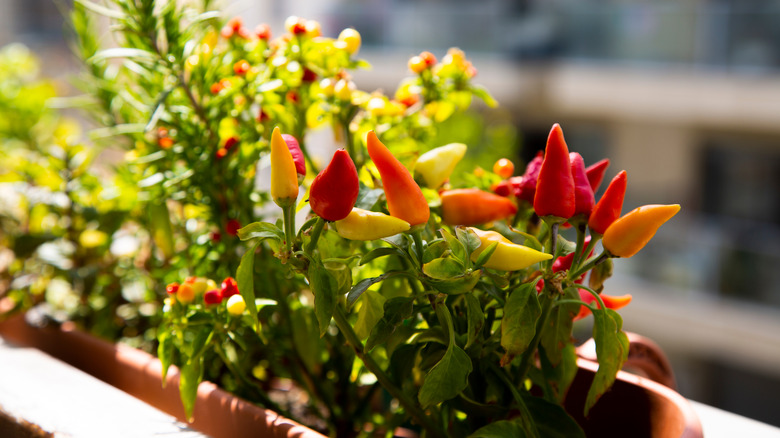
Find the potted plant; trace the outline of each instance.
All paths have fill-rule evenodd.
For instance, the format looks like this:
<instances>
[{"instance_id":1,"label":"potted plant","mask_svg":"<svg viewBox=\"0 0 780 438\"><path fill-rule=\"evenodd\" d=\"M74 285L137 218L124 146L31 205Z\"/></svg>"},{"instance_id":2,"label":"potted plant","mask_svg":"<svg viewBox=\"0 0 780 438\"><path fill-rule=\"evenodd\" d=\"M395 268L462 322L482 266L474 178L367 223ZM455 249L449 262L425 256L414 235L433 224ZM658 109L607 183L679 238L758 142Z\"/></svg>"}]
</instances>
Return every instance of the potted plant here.
<instances>
[{"instance_id":1,"label":"potted plant","mask_svg":"<svg viewBox=\"0 0 780 438\"><path fill-rule=\"evenodd\" d=\"M128 151L120 173L135 177L139 208L133 222L148 230L141 266L162 307L150 320L161 322L154 332L163 382L174 364L180 368L178 388L185 418L197 420L199 387L204 379L322 432L339 437L385 434L404 426L426 436L584 436L601 406L628 356L629 342L617 310L631 300L601 293L615 258L632 257L679 208L676 204L643 206L621 216L627 173L618 173L597 203L594 195L609 162L586 165L577 153L569 153L560 125L553 125L545 149L516 177L511 160L499 159L489 172L475 166L464 143L441 144L442 132L477 96L491 106L495 101L471 80L477 72L461 51L452 48L440 62L426 51L408 61L414 76L403 81L393 97L358 90L347 72L368 65L354 57L360 48L360 34L348 28L336 38L324 38L317 22L293 17L285 22L286 33L274 40L265 24L250 32L237 17L224 24L209 3L139 1L76 2L72 21L89 79L82 83L94 100L89 108L103 126L97 135L123 140ZM597 368L578 359L571 331L574 320L592 316ZM92 25L94 12L111 18L118 47L103 48ZM309 131L330 126L339 149L318 158ZM660 389L645 397L653 404ZM277 391L284 384L296 391Z\"/></svg>"}]
</instances>

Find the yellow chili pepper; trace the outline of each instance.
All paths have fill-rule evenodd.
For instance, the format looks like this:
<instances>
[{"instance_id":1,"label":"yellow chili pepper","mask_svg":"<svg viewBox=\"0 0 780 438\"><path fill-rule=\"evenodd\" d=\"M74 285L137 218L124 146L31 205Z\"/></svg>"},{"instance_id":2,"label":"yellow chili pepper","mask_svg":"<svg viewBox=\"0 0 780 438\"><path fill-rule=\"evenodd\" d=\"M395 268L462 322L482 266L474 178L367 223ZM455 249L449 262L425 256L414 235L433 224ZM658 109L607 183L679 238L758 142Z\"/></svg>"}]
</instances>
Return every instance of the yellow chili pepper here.
<instances>
[{"instance_id":1,"label":"yellow chili pepper","mask_svg":"<svg viewBox=\"0 0 780 438\"><path fill-rule=\"evenodd\" d=\"M340 236L352 240L357 240L366 241L379 239L397 234L406 231L410 228L410 224L404 220L378 212L374 212L354 207L347 217L334 223Z\"/></svg>"},{"instance_id":2,"label":"yellow chili pepper","mask_svg":"<svg viewBox=\"0 0 780 438\"><path fill-rule=\"evenodd\" d=\"M298 195L298 178L294 158L281 134L280 130L277 126L273 131L271 139L271 196L275 203L281 207L287 207L294 204Z\"/></svg>"},{"instance_id":3,"label":"yellow chili pepper","mask_svg":"<svg viewBox=\"0 0 780 438\"><path fill-rule=\"evenodd\" d=\"M442 185L449 178L458 162L463 158L467 149L467 145L460 143L453 143L435 148L421 155L415 164L414 169L415 173L420 176L425 184L430 188L435 189Z\"/></svg>"},{"instance_id":4,"label":"yellow chili pepper","mask_svg":"<svg viewBox=\"0 0 780 438\"><path fill-rule=\"evenodd\" d=\"M602 243L605 249L614 256L626 258L631 257L644 247L655 234L659 227L666 222L680 210L680 204L672 205L646 205L637 208L618 219L609 226L604 233Z\"/></svg>"},{"instance_id":5,"label":"yellow chili pepper","mask_svg":"<svg viewBox=\"0 0 780 438\"><path fill-rule=\"evenodd\" d=\"M513 271L523 269L541 261L548 260L552 258L551 254L544 253L522 245L515 244L505 237L497 232L493 231L485 231L471 227L469 229L476 233L481 242L480 247L471 254L471 258L474 262L482 252L489 246L495 242L499 244L484 266L489 268L507 271Z\"/></svg>"}]
</instances>

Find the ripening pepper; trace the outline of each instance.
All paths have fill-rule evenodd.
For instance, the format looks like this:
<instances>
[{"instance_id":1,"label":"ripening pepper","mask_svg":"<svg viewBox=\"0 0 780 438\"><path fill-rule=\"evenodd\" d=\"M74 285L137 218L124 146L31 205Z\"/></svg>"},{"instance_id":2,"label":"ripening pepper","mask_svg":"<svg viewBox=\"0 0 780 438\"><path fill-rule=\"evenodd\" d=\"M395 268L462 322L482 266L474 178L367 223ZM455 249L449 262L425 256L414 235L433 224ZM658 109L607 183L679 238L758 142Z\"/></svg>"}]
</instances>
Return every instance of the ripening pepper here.
<instances>
[{"instance_id":1,"label":"ripening pepper","mask_svg":"<svg viewBox=\"0 0 780 438\"><path fill-rule=\"evenodd\" d=\"M612 180L599 201L594 208L588 222L588 226L592 233L603 234L612 223L620 217L621 212L627 185L627 175L625 171L621 171Z\"/></svg>"},{"instance_id":2,"label":"ripening pepper","mask_svg":"<svg viewBox=\"0 0 780 438\"><path fill-rule=\"evenodd\" d=\"M551 217L561 219L567 219L574 215L575 209L575 197L574 180L572 175L568 149L564 139L560 125L556 123L552 128L548 137L544 159L542 163L537 182L533 205L537 215L541 217Z\"/></svg>"},{"instance_id":3,"label":"ripening pepper","mask_svg":"<svg viewBox=\"0 0 780 438\"><path fill-rule=\"evenodd\" d=\"M392 154L385 145L381 143L373 131L369 131L367 135L367 149L371 159L379 171L383 184L388 208L390 215L404 220L412 226L427 223L430 214L430 210L427 201L410 173Z\"/></svg>"},{"instance_id":4,"label":"ripening pepper","mask_svg":"<svg viewBox=\"0 0 780 438\"><path fill-rule=\"evenodd\" d=\"M212 289L205 292L203 297L205 305L214 305L219 304L223 301L223 296L221 290L217 289Z\"/></svg>"},{"instance_id":5,"label":"ripening pepper","mask_svg":"<svg viewBox=\"0 0 780 438\"><path fill-rule=\"evenodd\" d=\"M447 190L441 193L442 220L449 225L474 225L487 223L514 215L517 211L517 207L510 199L474 188Z\"/></svg>"},{"instance_id":6,"label":"ripening pepper","mask_svg":"<svg viewBox=\"0 0 780 438\"><path fill-rule=\"evenodd\" d=\"M241 295L233 295L228 299L226 307L229 314L234 316L238 316L242 315L246 308L246 303L244 299Z\"/></svg>"},{"instance_id":7,"label":"ripening pepper","mask_svg":"<svg viewBox=\"0 0 780 438\"><path fill-rule=\"evenodd\" d=\"M592 189L585 170L584 161L579 153L574 152L569 154L570 159L572 176L574 180L575 204L574 216L581 218L585 221L589 218L594 207L595 201L594 193Z\"/></svg>"},{"instance_id":8,"label":"ripening pepper","mask_svg":"<svg viewBox=\"0 0 780 438\"><path fill-rule=\"evenodd\" d=\"M410 227L409 223L401 219L378 212L369 211L358 208L353 208L351 212L343 219L335 222L337 233L342 237L351 240L370 241L388 237L408 230Z\"/></svg>"},{"instance_id":9,"label":"ripening pepper","mask_svg":"<svg viewBox=\"0 0 780 438\"><path fill-rule=\"evenodd\" d=\"M298 195L298 180L295 162L287 144L282 137L279 129L277 126L273 131L271 141L271 194L272 198L276 204L283 208L293 205Z\"/></svg>"},{"instance_id":10,"label":"ripening pepper","mask_svg":"<svg viewBox=\"0 0 780 438\"><path fill-rule=\"evenodd\" d=\"M221 284L220 290L223 298L228 298L234 295L239 294L238 286L236 280L231 277L226 277Z\"/></svg>"},{"instance_id":11,"label":"ripening pepper","mask_svg":"<svg viewBox=\"0 0 780 438\"><path fill-rule=\"evenodd\" d=\"M629 294L618 296L612 296L604 294L599 294L606 308L614 310L617 310L624 307L630 303L633 297ZM587 291L580 289L579 291L580 299L586 303L591 304L595 303L597 307L600 307L599 303L593 295ZM592 311L586 306L580 306L579 313L574 318L575 321L587 317Z\"/></svg>"},{"instance_id":12,"label":"ripening pepper","mask_svg":"<svg viewBox=\"0 0 780 438\"><path fill-rule=\"evenodd\" d=\"M452 173L458 162L462 159L466 152L467 146L461 143L453 143L435 148L421 155L415 164L414 169L415 174L420 176L425 185L430 188L435 189L441 186L449 177Z\"/></svg>"},{"instance_id":13,"label":"ripening pepper","mask_svg":"<svg viewBox=\"0 0 780 438\"><path fill-rule=\"evenodd\" d=\"M541 261L548 260L552 258L551 254L544 253L525 246L516 244L497 232L493 231L484 231L473 227L469 228L478 236L481 242L481 246L471 254L471 260L476 261L479 255L489 246L494 242L498 243L497 247L484 266L488 268L507 271L513 271L523 269Z\"/></svg>"},{"instance_id":14,"label":"ripening pepper","mask_svg":"<svg viewBox=\"0 0 780 438\"><path fill-rule=\"evenodd\" d=\"M292 156L295 163L296 171L299 176L305 177L306 171L305 157L300 147L298 140L293 136L289 134L282 134L282 138L285 142Z\"/></svg>"},{"instance_id":15,"label":"ripening pepper","mask_svg":"<svg viewBox=\"0 0 780 438\"><path fill-rule=\"evenodd\" d=\"M524 172L523 176L518 179L516 183L514 182L517 177L510 178L510 181L513 181L515 198L528 201L529 203L533 204L536 191L537 182L543 159L543 155L542 151L538 151L537 155L528 163Z\"/></svg>"},{"instance_id":16,"label":"ripening pepper","mask_svg":"<svg viewBox=\"0 0 780 438\"><path fill-rule=\"evenodd\" d=\"M603 159L589 166L585 169L588 180L594 193L597 192L605 174L605 172L608 167L610 163L609 159Z\"/></svg>"},{"instance_id":17,"label":"ripening pepper","mask_svg":"<svg viewBox=\"0 0 780 438\"><path fill-rule=\"evenodd\" d=\"M345 218L351 211L357 199L359 190L359 182L357 170L354 163L345 149L338 149L334 155L327 167L319 173L311 184L309 202L312 211L322 218L328 221L337 221Z\"/></svg>"},{"instance_id":18,"label":"ripening pepper","mask_svg":"<svg viewBox=\"0 0 780 438\"><path fill-rule=\"evenodd\" d=\"M658 228L666 222L680 210L679 204L671 205L647 205L639 207L626 214L610 225L605 232L602 241L603 246L611 255L626 258L631 257L644 247L655 234Z\"/></svg>"}]
</instances>

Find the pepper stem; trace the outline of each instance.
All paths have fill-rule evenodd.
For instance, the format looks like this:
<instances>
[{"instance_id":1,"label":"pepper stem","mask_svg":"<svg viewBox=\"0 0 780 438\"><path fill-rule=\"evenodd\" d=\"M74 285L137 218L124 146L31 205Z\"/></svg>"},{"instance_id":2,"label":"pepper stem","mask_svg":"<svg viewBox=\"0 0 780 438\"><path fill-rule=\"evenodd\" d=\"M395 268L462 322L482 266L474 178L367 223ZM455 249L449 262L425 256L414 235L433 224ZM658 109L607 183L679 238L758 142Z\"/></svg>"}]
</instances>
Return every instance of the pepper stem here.
<instances>
[{"instance_id":1,"label":"pepper stem","mask_svg":"<svg viewBox=\"0 0 780 438\"><path fill-rule=\"evenodd\" d=\"M423 255L422 232L422 228L417 228L412 231L411 234L413 238L415 246L417 256L421 270L423 263Z\"/></svg>"},{"instance_id":2,"label":"pepper stem","mask_svg":"<svg viewBox=\"0 0 780 438\"><path fill-rule=\"evenodd\" d=\"M325 222L324 218L318 217L316 221L312 227L311 238L309 243L306 247L305 251L307 255L312 256L322 232Z\"/></svg>"},{"instance_id":3,"label":"pepper stem","mask_svg":"<svg viewBox=\"0 0 780 438\"><path fill-rule=\"evenodd\" d=\"M285 237L286 249L286 255L285 259L291 255L292 251L292 243L294 239L295 235L295 205L294 204L283 207L283 221Z\"/></svg>"}]
</instances>

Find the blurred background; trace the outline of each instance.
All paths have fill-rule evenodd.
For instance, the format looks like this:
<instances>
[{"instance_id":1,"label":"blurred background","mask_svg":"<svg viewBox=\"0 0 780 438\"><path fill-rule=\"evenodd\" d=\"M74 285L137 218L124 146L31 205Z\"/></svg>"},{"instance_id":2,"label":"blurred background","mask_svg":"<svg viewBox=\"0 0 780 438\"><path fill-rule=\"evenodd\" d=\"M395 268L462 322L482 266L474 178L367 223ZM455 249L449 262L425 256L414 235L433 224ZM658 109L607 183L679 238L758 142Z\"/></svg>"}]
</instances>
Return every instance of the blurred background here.
<instances>
[{"instance_id":1,"label":"blurred background","mask_svg":"<svg viewBox=\"0 0 780 438\"><path fill-rule=\"evenodd\" d=\"M587 164L608 156L612 162L607 178L626 168L630 180L624 210L651 203L681 203L684 210L662 229L652 243L632 259L616 261L616 276L607 285L607 294L633 294L634 302L622 311L626 329L653 338L670 356L680 392L688 398L779 426L780 386L780 30L780 0L581 1L487 0L480 1L406 0L223 0L226 16L241 15L248 26L268 22L279 35L286 16L295 15L320 21L325 35L334 37L346 26L359 30L364 44L359 55L374 66L354 78L360 89L393 91L405 75L407 58L427 49L440 58L452 45L463 49L479 71L475 81L487 87L500 103L499 109L485 109L476 117L486 130L507 130L518 145L518 155L512 158L521 168L543 146L552 123L562 124L570 150L581 152ZM73 0L1 0L0 5L0 46L20 41L42 57L44 72L65 84L78 67L63 36L64 21L60 10Z\"/></svg>"}]
</instances>

